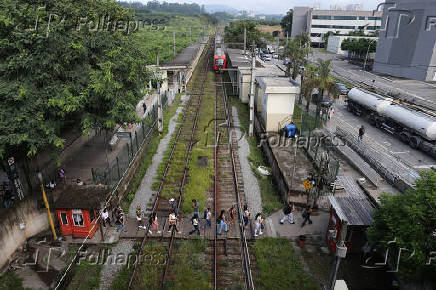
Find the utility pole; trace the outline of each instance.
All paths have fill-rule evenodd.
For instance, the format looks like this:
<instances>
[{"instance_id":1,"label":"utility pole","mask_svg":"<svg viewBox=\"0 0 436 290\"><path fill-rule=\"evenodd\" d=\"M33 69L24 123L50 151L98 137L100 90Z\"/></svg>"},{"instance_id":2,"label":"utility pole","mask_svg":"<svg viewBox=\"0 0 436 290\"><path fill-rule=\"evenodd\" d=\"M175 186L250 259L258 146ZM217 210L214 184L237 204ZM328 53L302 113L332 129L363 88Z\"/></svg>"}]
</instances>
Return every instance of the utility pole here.
<instances>
[{"instance_id":1,"label":"utility pole","mask_svg":"<svg viewBox=\"0 0 436 290\"><path fill-rule=\"evenodd\" d=\"M47 198L43 183L43 180L42 173L38 171L37 176L41 184L41 188L43 197L43 201L47 210L48 217L54 240L58 239L57 238L57 235L54 227L54 223L52 217L49 204Z\"/></svg>"},{"instance_id":2,"label":"utility pole","mask_svg":"<svg viewBox=\"0 0 436 290\"><path fill-rule=\"evenodd\" d=\"M287 31L286 36L286 46L288 44L289 36Z\"/></svg>"},{"instance_id":3,"label":"utility pole","mask_svg":"<svg viewBox=\"0 0 436 290\"><path fill-rule=\"evenodd\" d=\"M246 54L246 45L247 37L246 28L244 25L244 57Z\"/></svg>"},{"instance_id":4,"label":"utility pole","mask_svg":"<svg viewBox=\"0 0 436 290\"><path fill-rule=\"evenodd\" d=\"M255 76L254 76L256 60L255 49L255 42L253 41L252 57L251 74L250 92L249 101L250 118L249 123L249 137L253 137L254 127L254 104L255 84Z\"/></svg>"},{"instance_id":5,"label":"utility pole","mask_svg":"<svg viewBox=\"0 0 436 290\"><path fill-rule=\"evenodd\" d=\"M163 132L163 117L162 102L160 90L160 80L158 80L157 84L158 102L158 129L160 136Z\"/></svg>"},{"instance_id":6,"label":"utility pole","mask_svg":"<svg viewBox=\"0 0 436 290\"><path fill-rule=\"evenodd\" d=\"M347 221L342 221L342 224L340 234L340 240L337 244L336 249L336 254L332 269L331 271L329 288L330 290L334 290L336 281L337 273L339 268L340 262L342 258L345 258L347 250L347 248L344 243L347 232Z\"/></svg>"},{"instance_id":7,"label":"utility pole","mask_svg":"<svg viewBox=\"0 0 436 290\"><path fill-rule=\"evenodd\" d=\"M156 63L157 69L159 66L159 51L160 50L156 49Z\"/></svg>"},{"instance_id":8,"label":"utility pole","mask_svg":"<svg viewBox=\"0 0 436 290\"><path fill-rule=\"evenodd\" d=\"M173 27L173 52L175 58L176 55L176 38L175 27Z\"/></svg>"}]
</instances>

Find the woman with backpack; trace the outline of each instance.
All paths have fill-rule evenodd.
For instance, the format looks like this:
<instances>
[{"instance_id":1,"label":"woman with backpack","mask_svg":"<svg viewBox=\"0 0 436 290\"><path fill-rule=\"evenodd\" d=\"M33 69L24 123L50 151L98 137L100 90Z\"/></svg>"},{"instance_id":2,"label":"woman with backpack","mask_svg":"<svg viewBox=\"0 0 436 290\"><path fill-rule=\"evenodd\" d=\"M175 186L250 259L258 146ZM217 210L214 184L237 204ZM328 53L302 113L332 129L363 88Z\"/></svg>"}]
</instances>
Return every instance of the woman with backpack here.
<instances>
[{"instance_id":1,"label":"woman with backpack","mask_svg":"<svg viewBox=\"0 0 436 290\"><path fill-rule=\"evenodd\" d=\"M152 234L153 232L157 232L157 234L160 234L162 232L158 230L158 220L156 212L153 212L151 216L150 215L149 224L149 234Z\"/></svg>"},{"instance_id":2,"label":"woman with backpack","mask_svg":"<svg viewBox=\"0 0 436 290\"><path fill-rule=\"evenodd\" d=\"M227 222L224 213L226 212L223 210L222 209L219 218L217 220L217 224L219 225L218 234L222 234L221 233L223 226L225 231L227 234L228 229Z\"/></svg>"},{"instance_id":3,"label":"woman with backpack","mask_svg":"<svg viewBox=\"0 0 436 290\"><path fill-rule=\"evenodd\" d=\"M177 228L176 223L177 221L176 216L174 210L171 210L169 215L168 220L169 227L168 232L171 232L173 227L179 234L181 233Z\"/></svg>"}]
</instances>

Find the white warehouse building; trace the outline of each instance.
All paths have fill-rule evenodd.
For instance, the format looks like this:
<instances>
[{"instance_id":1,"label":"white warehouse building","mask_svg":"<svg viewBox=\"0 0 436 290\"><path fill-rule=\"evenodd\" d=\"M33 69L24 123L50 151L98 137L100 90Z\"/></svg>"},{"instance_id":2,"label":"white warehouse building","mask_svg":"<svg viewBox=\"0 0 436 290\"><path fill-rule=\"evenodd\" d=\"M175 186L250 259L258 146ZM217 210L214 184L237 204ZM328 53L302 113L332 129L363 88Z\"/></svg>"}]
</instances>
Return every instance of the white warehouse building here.
<instances>
[{"instance_id":1,"label":"white warehouse building","mask_svg":"<svg viewBox=\"0 0 436 290\"><path fill-rule=\"evenodd\" d=\"M315 10L309 7L295 7L293 11L293 16L291 37L295 37L303 32L309 33L313 45L324 45L323 36L330 31L333 32L338 32L342 35L348 35L350 31L363 30L366 35L374 34L381 27L382 11L361 11L327 10Z\"/></svg>"}]
</instances>

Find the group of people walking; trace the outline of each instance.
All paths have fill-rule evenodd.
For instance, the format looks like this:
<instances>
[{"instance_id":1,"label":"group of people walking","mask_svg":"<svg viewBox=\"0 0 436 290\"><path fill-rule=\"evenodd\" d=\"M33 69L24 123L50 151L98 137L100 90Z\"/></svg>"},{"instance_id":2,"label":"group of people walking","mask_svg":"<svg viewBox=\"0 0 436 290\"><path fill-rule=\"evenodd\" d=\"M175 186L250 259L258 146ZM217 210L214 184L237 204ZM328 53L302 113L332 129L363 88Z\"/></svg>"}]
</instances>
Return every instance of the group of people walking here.
<instances>
[{"instance_id":1,"label":"group of people walking","mask_svg":"<svg viewBox=\"0 0 436 290\"><path fill-rule=\"evenodd\" d=\"M295 210L295 207L293 203L287 203L283 209L284 216L280 219L280 224L282 224L282 226L287 219L290 224L295 224L294 214ZM302 215L303 221L300 227L304 227L306 223L312 224L313 223L310 217L312 214L312 209L309 205L303 210Z\"/></svg>"}]
</instances>

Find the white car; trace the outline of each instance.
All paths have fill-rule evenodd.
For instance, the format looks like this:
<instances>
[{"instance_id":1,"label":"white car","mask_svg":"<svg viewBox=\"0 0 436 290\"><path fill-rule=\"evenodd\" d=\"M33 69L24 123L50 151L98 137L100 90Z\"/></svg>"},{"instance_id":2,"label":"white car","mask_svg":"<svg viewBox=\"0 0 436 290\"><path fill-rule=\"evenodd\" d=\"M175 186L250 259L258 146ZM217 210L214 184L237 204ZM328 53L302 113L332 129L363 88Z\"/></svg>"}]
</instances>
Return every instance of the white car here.
<instances>
[{"instance_id":1,"label":"white car","mask_svg":"<svg viewBox=\"0 0 436 290\"><path fill-rule=\"evenodd\" d=\"M268 54L264 56L264 61L271 61L272 60L272 56L269 54Z\"/></svg>"},{"instance_id":2,"label":"white car","mask_svg":"<svg viewBox=\"0 0 436 290\"><path fill-rule=\"evenodd\" d=\"M273 56L271 56L275 59L279 59L279 55L277 54L273 54Z\"/></svg>"}]
</instances>

